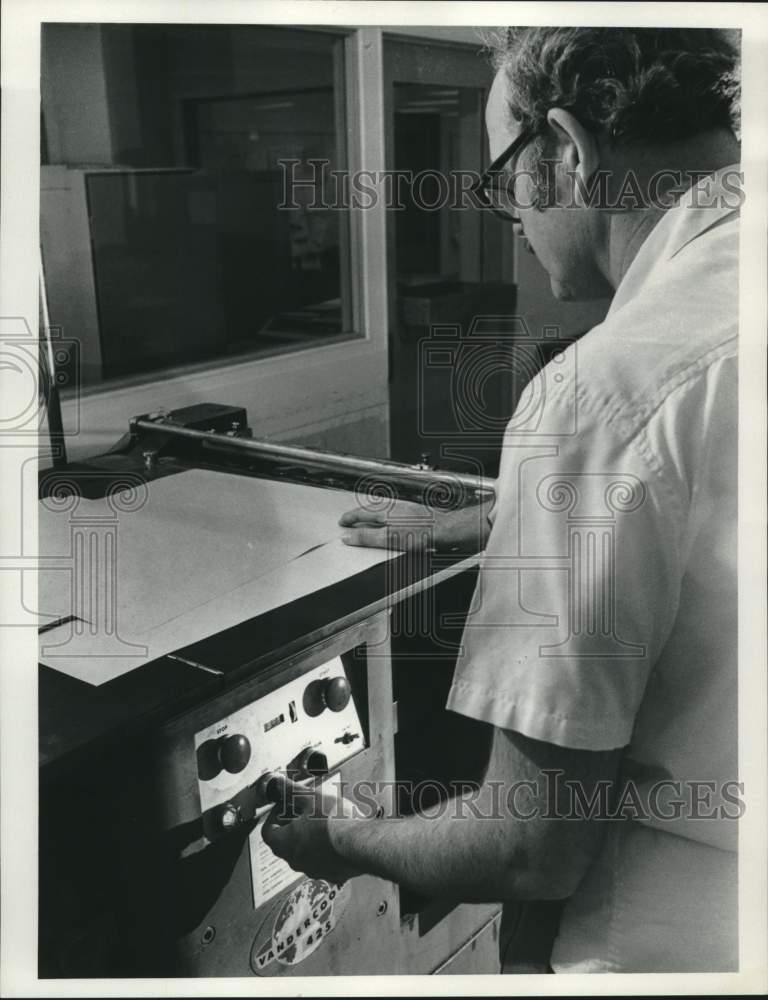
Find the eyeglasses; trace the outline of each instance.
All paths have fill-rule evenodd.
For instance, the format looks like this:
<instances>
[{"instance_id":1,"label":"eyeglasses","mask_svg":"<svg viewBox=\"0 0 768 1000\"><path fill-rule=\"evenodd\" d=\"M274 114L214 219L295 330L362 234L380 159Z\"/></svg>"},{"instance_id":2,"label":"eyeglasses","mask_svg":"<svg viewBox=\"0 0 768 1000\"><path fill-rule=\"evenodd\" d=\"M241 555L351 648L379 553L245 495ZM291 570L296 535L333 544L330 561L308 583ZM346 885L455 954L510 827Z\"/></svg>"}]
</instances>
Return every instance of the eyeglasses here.
<instances>
[{"instance_id":1,"label":"eyeglasses","mask_svg":"<svg viewBox=\"0 0 768 1000\"><path fill-rule=\"evenodd\" d=\"M537 135L537 129L532 126L523 130L507 148L490 165L472 186L469 191L476 194L482 205L490 210L505 222L520 222L514 195L515 174L501 170L515 156Z\"/></svg>"}]
</instances>

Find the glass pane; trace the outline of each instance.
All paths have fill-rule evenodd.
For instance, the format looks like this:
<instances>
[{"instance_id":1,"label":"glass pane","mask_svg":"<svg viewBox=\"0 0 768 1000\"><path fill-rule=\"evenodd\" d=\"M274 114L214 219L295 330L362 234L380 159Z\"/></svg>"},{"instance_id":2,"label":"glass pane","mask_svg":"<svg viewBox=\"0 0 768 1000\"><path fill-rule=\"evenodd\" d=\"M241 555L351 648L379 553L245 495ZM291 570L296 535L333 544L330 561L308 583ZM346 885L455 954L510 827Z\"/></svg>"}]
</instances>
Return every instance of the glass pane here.
<instances>
[{"instance_id":1,"label":"glass pane","mask_svg":"<svg viewBox=\"0 0 768 1000\"><path fill-rule=\"evenodd\" d=\"M190 363L291 350L351 335L346 210L312 208L312 186L326 172L346 168L342 38L325 32L253 26L143 25L45 25L43 43L43 102L47 163L82 170L91 243L102 379L136 375ZM83 90L94 100L88 129L82 123ZM286 168L292 170L295 197L286 199Z\"/></svg>"}]
</instances>

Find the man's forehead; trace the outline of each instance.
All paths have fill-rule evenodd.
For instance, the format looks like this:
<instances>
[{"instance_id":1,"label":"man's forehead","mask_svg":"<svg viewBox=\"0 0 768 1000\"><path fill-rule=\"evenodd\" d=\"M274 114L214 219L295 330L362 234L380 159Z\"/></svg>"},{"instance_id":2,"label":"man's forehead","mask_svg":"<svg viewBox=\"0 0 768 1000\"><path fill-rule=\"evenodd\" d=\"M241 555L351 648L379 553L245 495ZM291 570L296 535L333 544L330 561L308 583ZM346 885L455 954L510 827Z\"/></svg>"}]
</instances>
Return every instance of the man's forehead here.
<instances>
[{"instance_id":1,"label":"man's forehead","mask_svg":"<svg viewBox=\"0 0 768 1000\"><path fill-rule=\"evenodd\" d=\"M507 98L507 78L504 70L498 70L490 90L486 108L485 119L489 140L491 160L495 158L511 143L520 129L509 113Z\"/></svg>"}]
</instances>

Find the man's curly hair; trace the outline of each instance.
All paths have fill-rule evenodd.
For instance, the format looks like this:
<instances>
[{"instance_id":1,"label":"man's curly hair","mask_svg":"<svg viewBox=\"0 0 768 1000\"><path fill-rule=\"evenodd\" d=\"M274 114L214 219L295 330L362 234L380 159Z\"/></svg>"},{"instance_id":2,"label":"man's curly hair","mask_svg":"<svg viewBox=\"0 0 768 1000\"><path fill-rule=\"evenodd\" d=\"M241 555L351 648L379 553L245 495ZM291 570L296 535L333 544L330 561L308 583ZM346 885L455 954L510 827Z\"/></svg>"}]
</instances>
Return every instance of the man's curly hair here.
<instances>
[{"instance_id":1,"label":"man's curly hair","mask_svg":"<svg viewBox=\"0 0 768 1000\"><path fill-rule=\"evenodd\" d=\"M489 41L496 68L507 72L510 115L523 126L543 129L549 109L560 106L572 112L586 128L607 135L613 143L657 143L686 138L711 128L726 127L739 134L739 54L729 35L717 29L659 28L526 27L501 29Z\"/></svg>"}]
</instances>

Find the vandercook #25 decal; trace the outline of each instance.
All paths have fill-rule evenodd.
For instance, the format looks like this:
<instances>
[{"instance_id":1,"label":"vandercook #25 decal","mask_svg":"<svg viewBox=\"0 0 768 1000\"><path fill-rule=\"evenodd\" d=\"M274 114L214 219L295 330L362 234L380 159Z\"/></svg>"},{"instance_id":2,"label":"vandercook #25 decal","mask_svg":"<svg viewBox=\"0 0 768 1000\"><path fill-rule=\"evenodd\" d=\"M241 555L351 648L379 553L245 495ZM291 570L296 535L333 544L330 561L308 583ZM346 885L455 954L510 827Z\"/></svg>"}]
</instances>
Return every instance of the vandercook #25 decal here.
<instances>
[{"instance_id":1,"label":"vandercook #25 decal","mask_svg":"<svg viewBox=\"0 0 768 1000\"><path fill-rule=\"evenodd\" d=\"M260 973L275 961L284 965L295 965L305 960L319 947L337 924L348 902L351 890L348 885L338 886L321 879L307 879L289 894L280 906L273 925L271 936L267 938L257 937L251 952L251 965L254 972Z\"/></svg>"}]
</instances>

